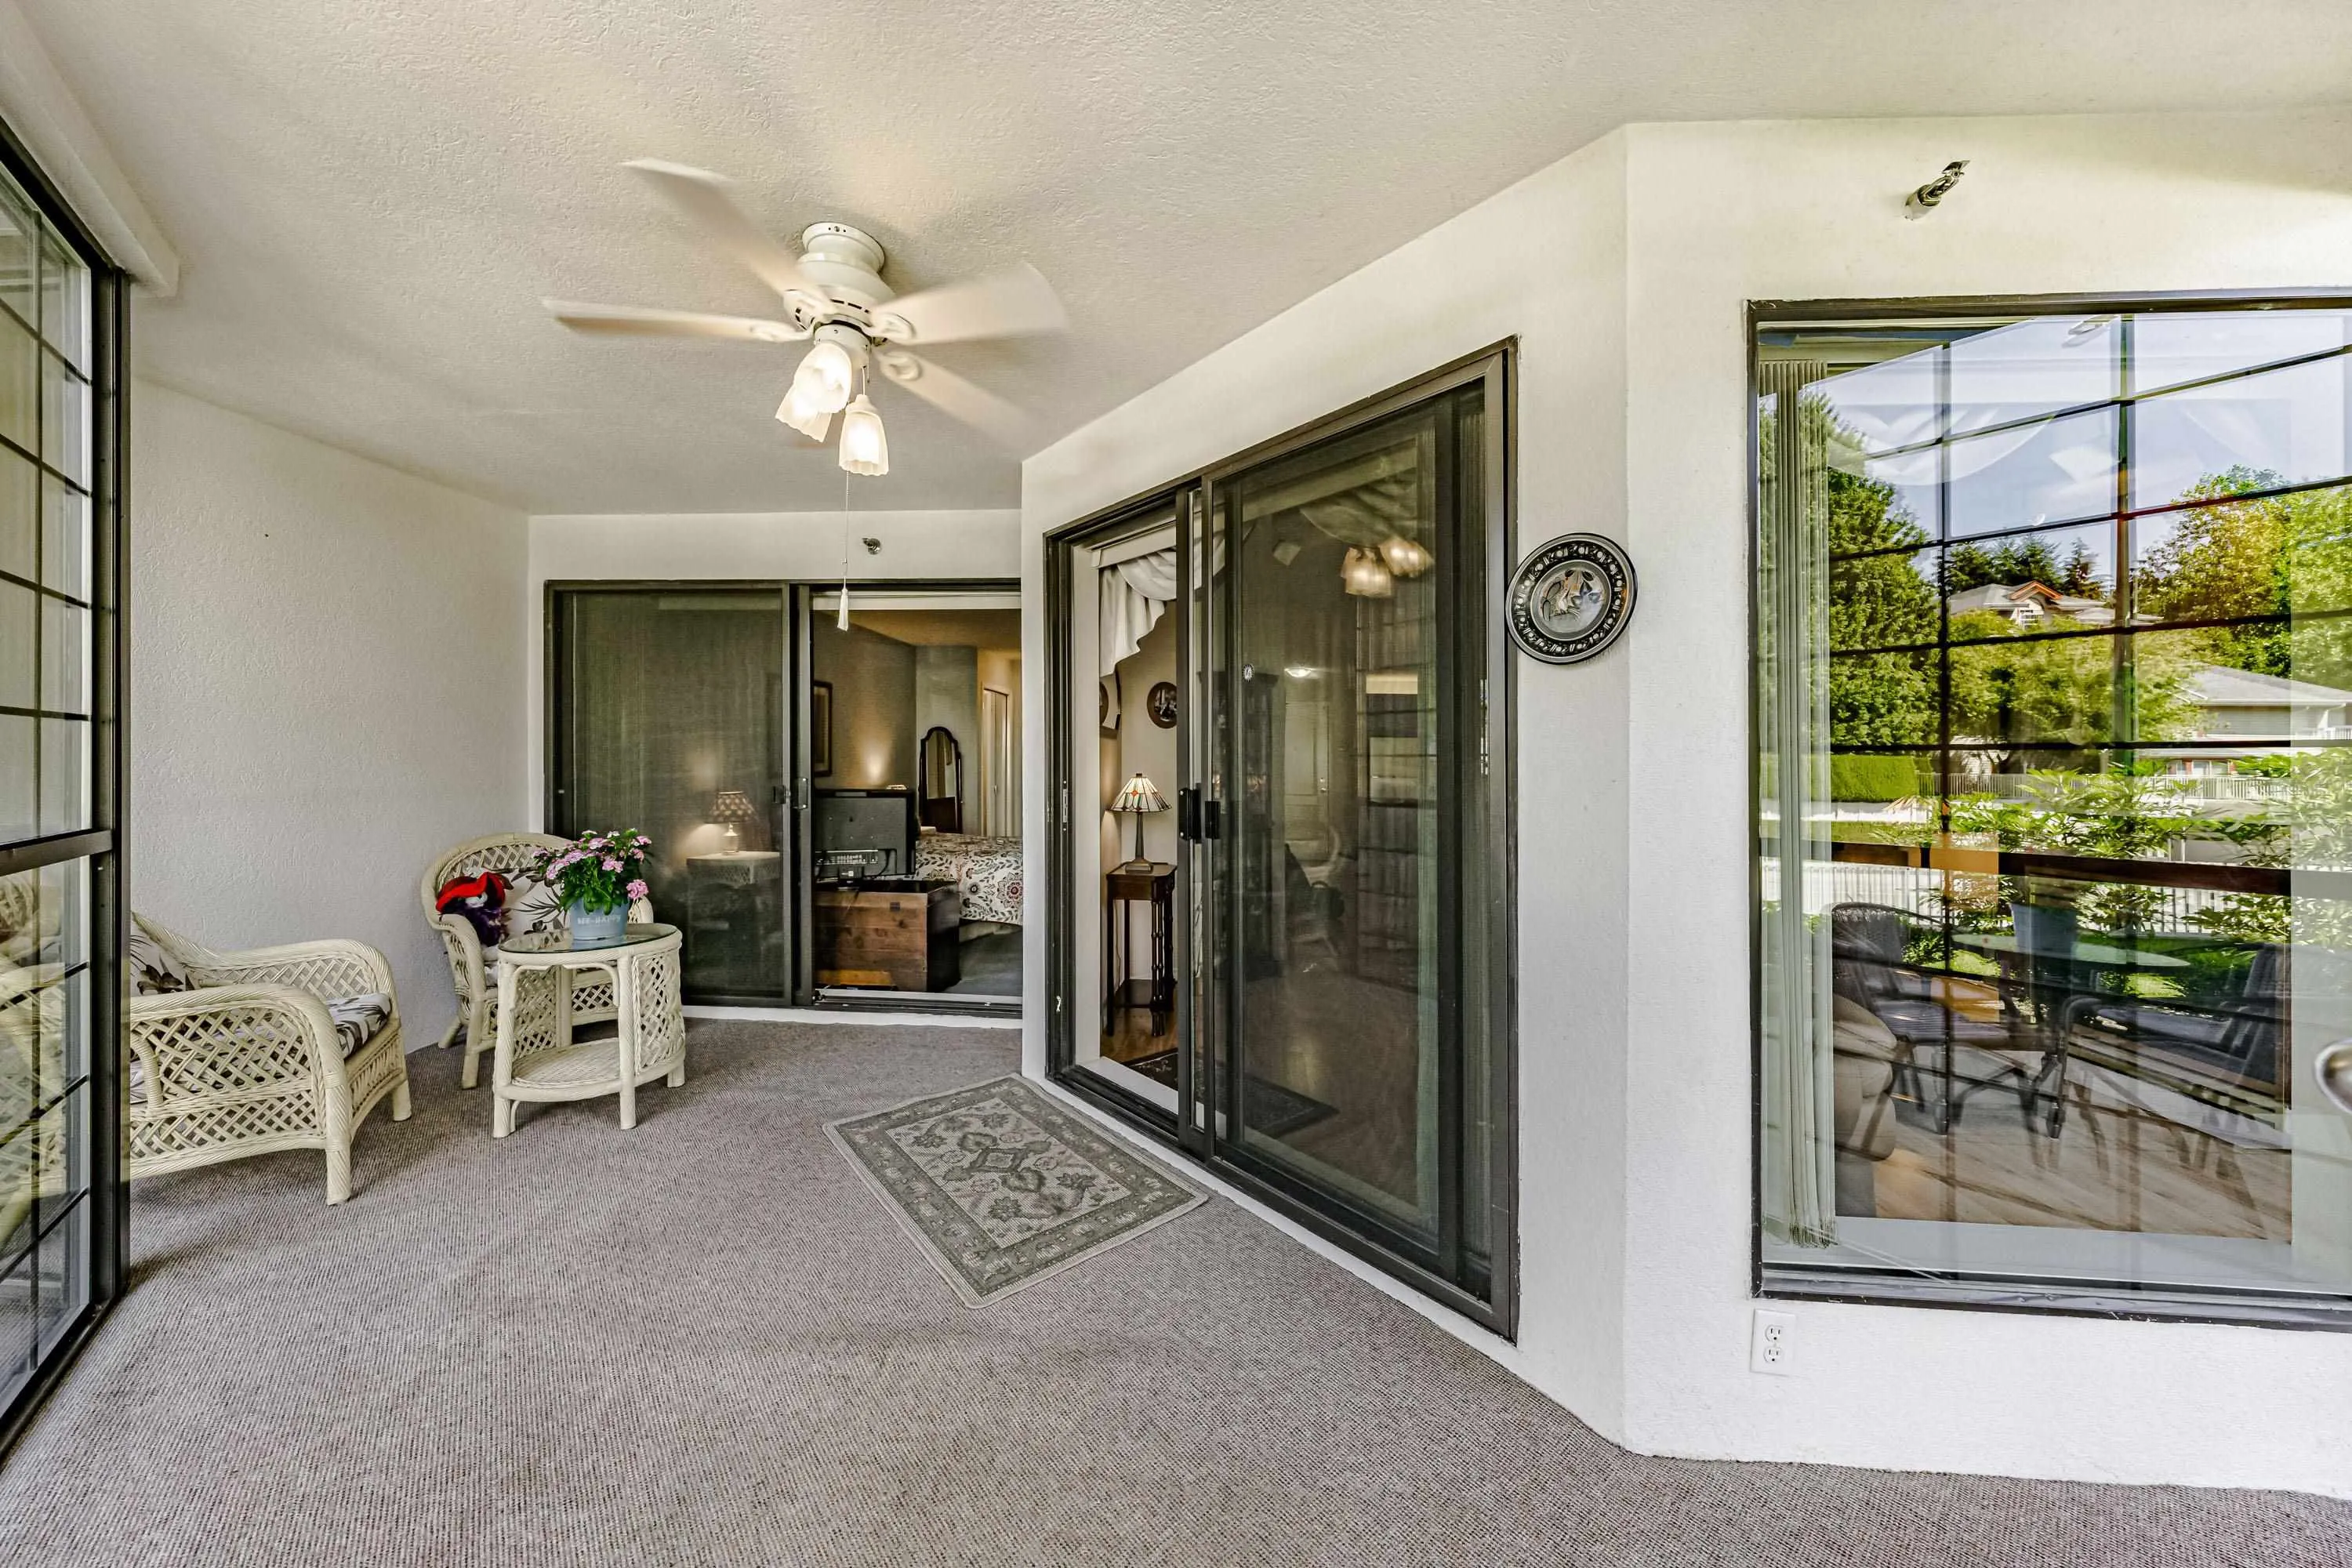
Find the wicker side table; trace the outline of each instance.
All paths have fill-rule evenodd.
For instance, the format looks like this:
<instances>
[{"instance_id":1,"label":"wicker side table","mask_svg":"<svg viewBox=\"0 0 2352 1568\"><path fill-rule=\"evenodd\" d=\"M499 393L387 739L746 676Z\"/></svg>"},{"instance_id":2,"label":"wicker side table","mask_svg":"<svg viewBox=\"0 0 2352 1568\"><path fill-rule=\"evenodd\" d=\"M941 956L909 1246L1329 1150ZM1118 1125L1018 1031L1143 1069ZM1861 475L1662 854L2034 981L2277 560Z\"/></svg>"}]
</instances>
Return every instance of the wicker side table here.
<instances>
[{"instance_id":1,"label":"wicker side table","mask_svg":"<svg viewBox=\"0 0 2352 1568\"><path fill-rule=\"evenodd\" d=\"M685 1040L680 969L681 933L674 925L632 923L618 944L585 949L572 948L568 932L515 939L497 949L498 999L492 1088L495 1138L512 1132L516 1103L572 1100L617 1095L621 1127L635 1126L635 1089L661 1078L675 1089L685 1082ZM611 983L615 1001L618 1031L612 1038L574 1041L572 1032L571 1000L574 981L584 973Z\"/></svg>"}]
</instances>

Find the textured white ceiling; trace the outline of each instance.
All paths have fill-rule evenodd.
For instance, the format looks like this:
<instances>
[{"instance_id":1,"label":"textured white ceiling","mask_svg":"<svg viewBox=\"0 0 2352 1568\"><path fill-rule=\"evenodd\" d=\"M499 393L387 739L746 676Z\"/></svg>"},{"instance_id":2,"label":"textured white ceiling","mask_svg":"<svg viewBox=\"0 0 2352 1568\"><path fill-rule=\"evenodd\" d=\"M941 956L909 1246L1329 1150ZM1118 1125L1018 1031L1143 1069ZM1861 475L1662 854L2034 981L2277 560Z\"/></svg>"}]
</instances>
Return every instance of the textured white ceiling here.
<instances>
[{"instance_id":1,"label":"textured white ceiling","mask_svg":"<svg viewBox=\"0 0 2352 1568\"><path fill-rule=\"evenodd\" d=\"M784 235L820 216L857 222L885 242L902 291L1028 258L1059 286L1075 323L1066 338L940 348L940 361L1030 406L1057 437L1458 210L1629 120L2033 112L2287 106L2342 100L2352 79L2352 4L2329 0L24 0L24 8L184 260L181 295L142 305L135 353L142 370L189 392L486 495L549 512L835 509L844 487L831 453L800 446L771 418L795 351L720 343L581 340L541 314L541 295L767 314L772 298L712 254L616 164L651 155L734 174L753 214ZM894 472L857 491L860 509L1017 505L1016 459L886 387Z\"/></svg>"}]
</instances>

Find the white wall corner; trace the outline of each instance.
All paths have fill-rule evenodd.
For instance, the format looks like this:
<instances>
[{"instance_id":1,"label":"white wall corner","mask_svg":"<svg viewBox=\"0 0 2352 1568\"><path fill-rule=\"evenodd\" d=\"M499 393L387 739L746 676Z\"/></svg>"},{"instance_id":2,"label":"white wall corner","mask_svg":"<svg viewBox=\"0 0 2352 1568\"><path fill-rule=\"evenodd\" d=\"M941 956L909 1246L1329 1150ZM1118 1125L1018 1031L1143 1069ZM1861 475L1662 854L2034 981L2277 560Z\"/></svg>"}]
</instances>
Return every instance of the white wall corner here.
<instances>
[{"instance_id":1,"label":"white wall corner","mask_svg":"<svg viewBox=\"0 0 2352 1568\"><path fill-rule=\"evenodd\" d=\"M0 115L117 265L155 293L168 297L177 291L181 260L60 73L16 0L0 0Z\"/></svg>"}]
</instances>

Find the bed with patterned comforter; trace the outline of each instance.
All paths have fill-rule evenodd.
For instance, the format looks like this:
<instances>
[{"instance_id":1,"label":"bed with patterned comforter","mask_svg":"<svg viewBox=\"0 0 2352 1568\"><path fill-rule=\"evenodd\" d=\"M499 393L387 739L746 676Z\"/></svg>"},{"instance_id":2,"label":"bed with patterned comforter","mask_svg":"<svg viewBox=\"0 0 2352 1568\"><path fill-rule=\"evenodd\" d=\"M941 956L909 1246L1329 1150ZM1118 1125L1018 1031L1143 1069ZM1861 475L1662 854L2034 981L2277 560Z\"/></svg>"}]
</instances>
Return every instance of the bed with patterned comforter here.
<instances>
[{"instance_id":1,"label":"bed with patterned comforter","mask_svg":"<svg viewBox=\"0 0 2352 1568\"><path fill-rule=\"evenodd\" d=\"M923 835L916 848L916 874L925 879L954 881L961 892L962 920L1023 924L1023 847L1019 838L939 833Z\"/></svg>"}]
</instances>

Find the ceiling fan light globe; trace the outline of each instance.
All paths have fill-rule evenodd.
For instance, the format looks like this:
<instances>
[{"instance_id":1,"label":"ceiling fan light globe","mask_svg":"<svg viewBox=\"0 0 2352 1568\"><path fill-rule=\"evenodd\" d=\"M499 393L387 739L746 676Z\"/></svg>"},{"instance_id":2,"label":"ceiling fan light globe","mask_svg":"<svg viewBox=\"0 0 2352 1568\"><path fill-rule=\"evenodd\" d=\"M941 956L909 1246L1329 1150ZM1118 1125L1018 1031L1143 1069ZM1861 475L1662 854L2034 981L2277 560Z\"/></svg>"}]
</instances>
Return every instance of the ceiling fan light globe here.
<instances>
[{"instance_id":1,"label":"ceiling fan light globe","mask_svg":"<svg viewBox=\"0 0 2352 1568\"><path fill-rule=\"evenodd\" d=\"M795 374L791 394L803 408L830 415L842 409L849 403L857 368L849 353L838 342L822 338L811 348Z\"/></svg>"},{"instance_id":2,"label":"ceiling fan light globe","mask_svg":"<svg viewBox=\"0 0 2352 1568\"><path fill-rule=\"evenodd\" d=\"M1397 577L1411 578L1419 576L1433 565L1433 559L1428 550L1417 542L1399 535L1391 535L1380 545L1380 552L1390 571Z\"/></svg>"},{"instance_id":3,"label":"ceiling fan light globe","mask_svg":"<svg viewBox=\"0 0 2352 1568\"><path fill-rule=\"evenodd\" d=\"M819 443L827 439L834 416L831 411L812 406L802 398L798 381L777 409L775 416L778 421Z\"/></svg>"},{"instance_id":4,"label":"ceiling fan light globe","mask_svg":"<svg viewBox=\"0 0 2352 1568\"><path fill-rule=\"evenodd\" d=\"M881 416L867 396L861 395L849 404L843 415L839 459L840 467L853 474L872 477L888 473L887 441Z\"/></svg>"},{"instance_id":5,"label":"ceiling fan light globe","mask_svg":"<svg viewBox=\"0 0 2352 1568\"><path fill-rule=\"evenodd\" d=\"M1342 566L1343 588L1350 595L1370 598L1387 598L1394 595L1393 575L1377 550L1351 548L1347 551Z\"/></svg>"}]
</instances>

